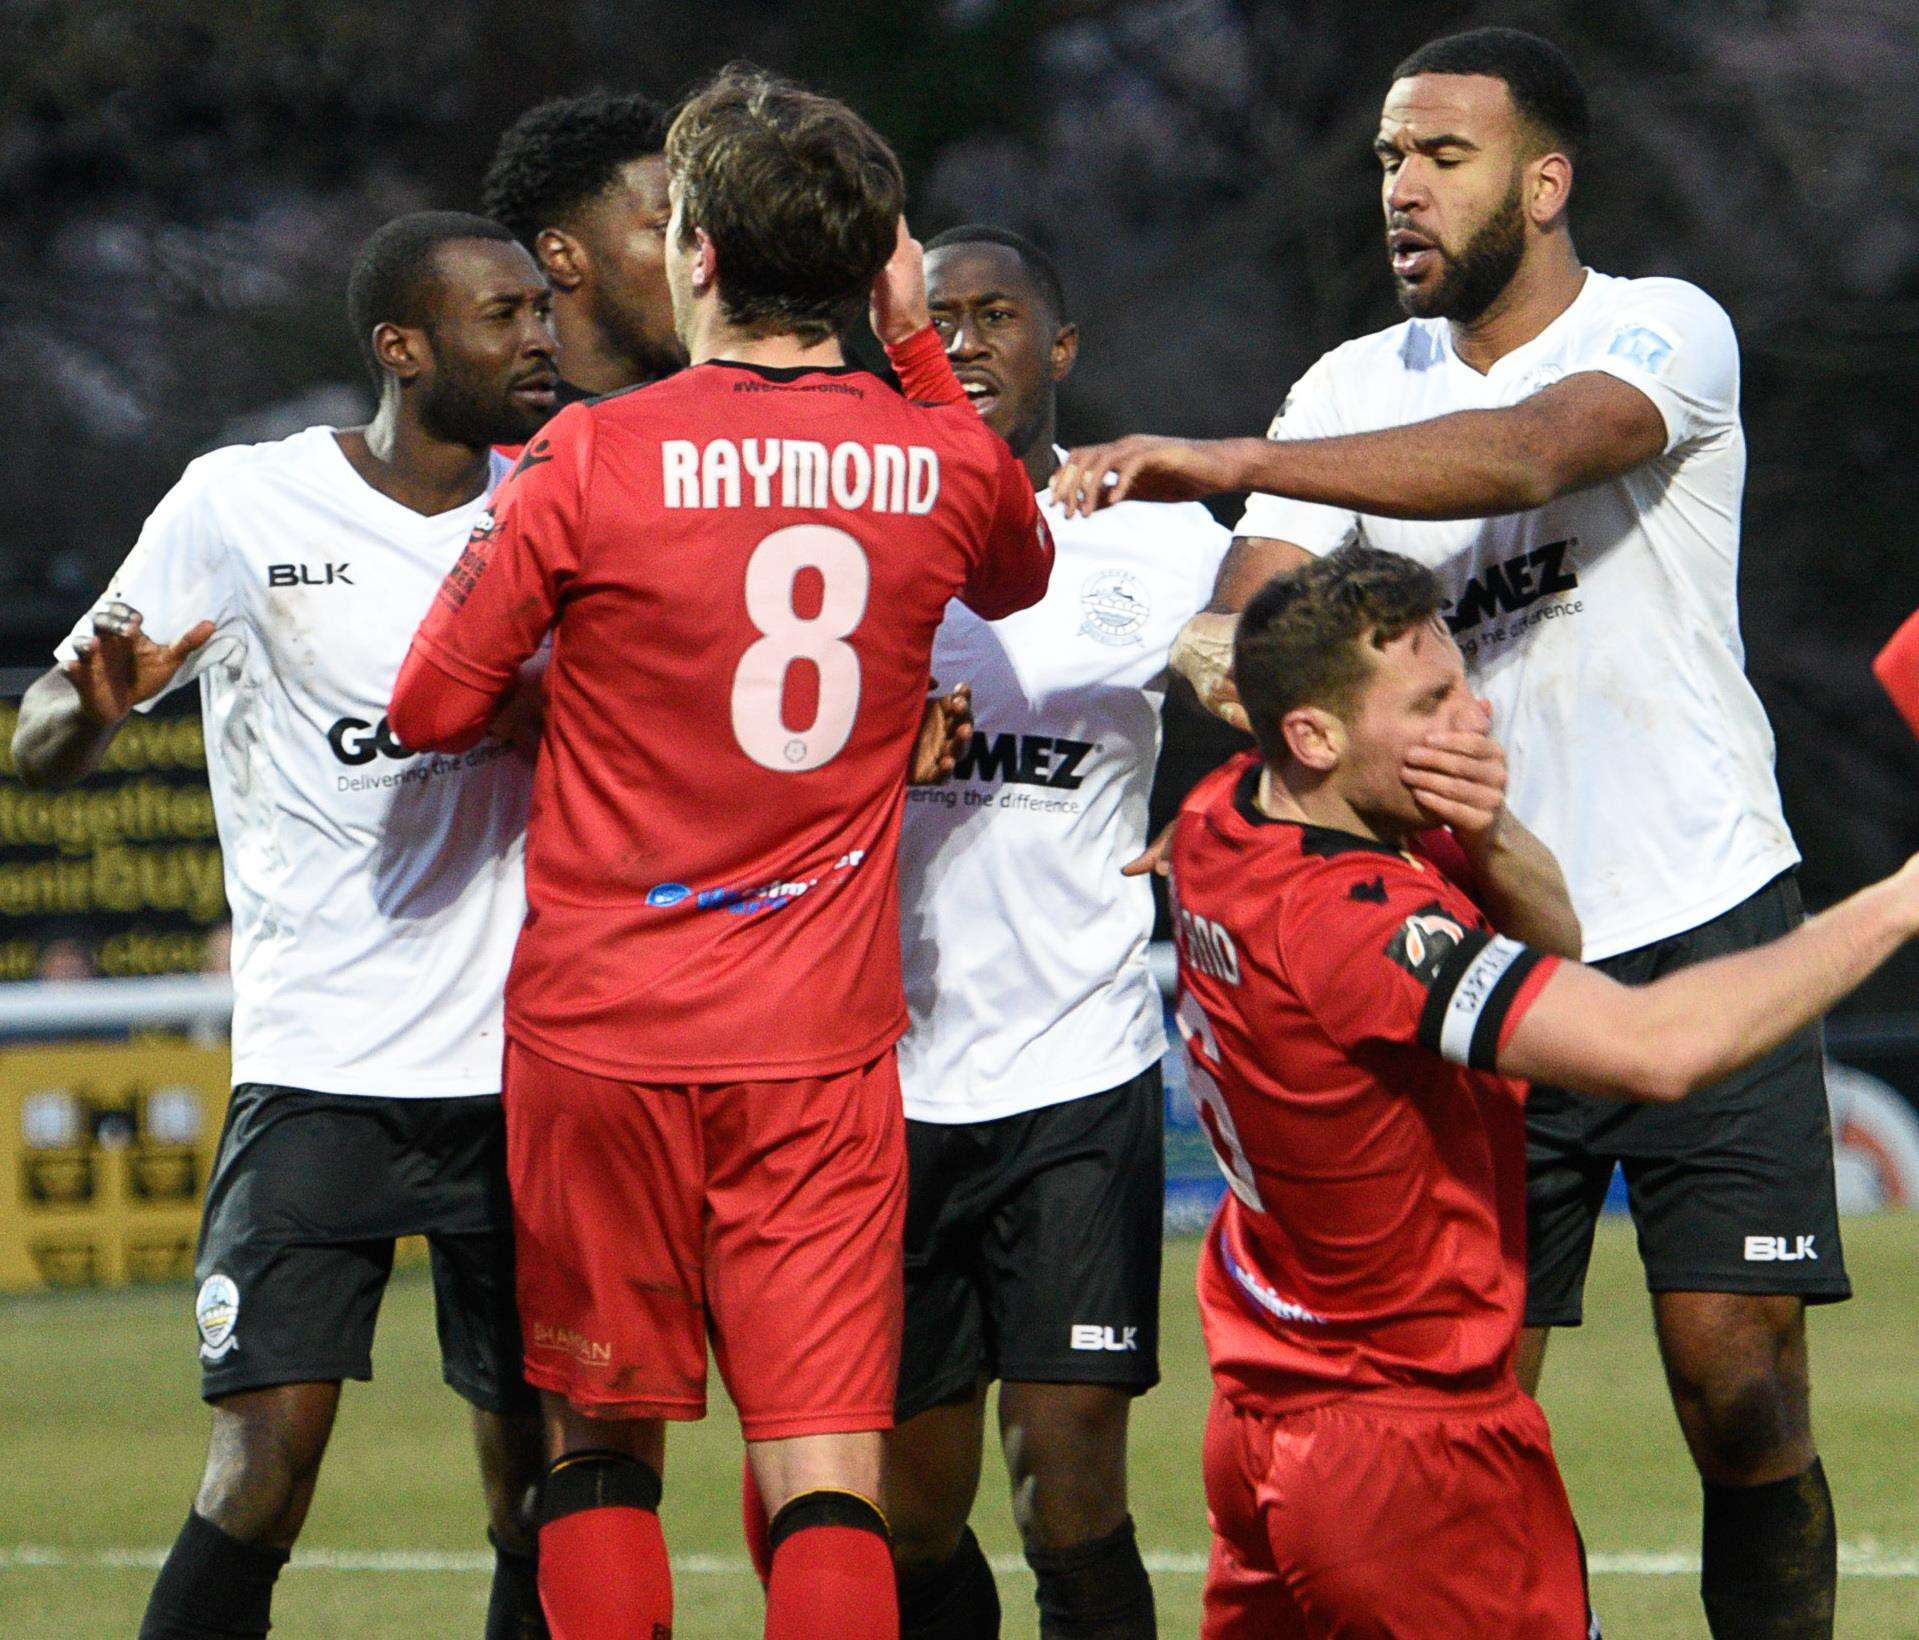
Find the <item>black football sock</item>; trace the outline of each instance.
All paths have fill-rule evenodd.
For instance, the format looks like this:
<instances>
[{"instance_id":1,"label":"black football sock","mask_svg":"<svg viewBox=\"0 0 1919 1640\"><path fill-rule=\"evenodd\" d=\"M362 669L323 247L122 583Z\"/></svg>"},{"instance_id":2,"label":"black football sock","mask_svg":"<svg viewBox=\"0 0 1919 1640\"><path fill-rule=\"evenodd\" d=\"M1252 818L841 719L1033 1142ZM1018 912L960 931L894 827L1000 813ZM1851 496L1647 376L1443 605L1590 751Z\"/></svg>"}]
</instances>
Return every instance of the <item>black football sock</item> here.
<instances>
[{"instance_id":1,"label":"black football sock","mask_svg":"<svg viewBox=\"0 0 1919 1640\"><path fill-rule=\"evenodd\" d=\"M902 1570L898 1576L902 1640L999 1640L1001 1608L991 1569L969 1525L952 1557L937 1567Z\"/></svg>"},{"instance_id":2,"label":"black football sock","mask_svg":"<svg viewBox=\"0 0 1919 1640\"><path fill-rule=\"evenodd\" d=\"M495 1551L495 1564L483 1640L549 1640L549 1632L539 1598L537 1579L538 1563L536 1555L517 1553L504 1548L490 1530L487 1536Z\"/></svg>"},{"instance_id":3,"label":"black football sock","mask_svg":"<svg viewBox=\"0 0 1919 1640\"><path fill-rule=\"evenodd\" d=\"M270 1633L273 1587L290 1554L286 1549L242 1543L193 1511L175 1540L152 1590L138 1640L258 1640Z\"/></svg>"},{"instance_id":4,"label":"black football sock","mask_svg":"<svg viewBox=\"0 0 1919 1640\"><path fill-rule=\"evenodd\" d=\"M1152 1588L1139 1552L1131 1517L1108 1536L1065 1549L1027 1551L1026 1558L1037 1577L1036 1600L1040 1611L1042 1640L1150 1640L1158 1634Z\"/></svg>"},{"instance_id":5,"label":"black football sock","mask_svg":"<svg viewBox=\"0 0 1919 1640\"><path fill-rule=\"evenodd\" d=\"M1831 1496L1820 1460L1798 1476L1754 1487L1705 1485L1701 1592L1710 1630L1716 1640L1829 1640L1834 1631L1837 1579L1837 1535Z\"/></svg>"}]
</instances>

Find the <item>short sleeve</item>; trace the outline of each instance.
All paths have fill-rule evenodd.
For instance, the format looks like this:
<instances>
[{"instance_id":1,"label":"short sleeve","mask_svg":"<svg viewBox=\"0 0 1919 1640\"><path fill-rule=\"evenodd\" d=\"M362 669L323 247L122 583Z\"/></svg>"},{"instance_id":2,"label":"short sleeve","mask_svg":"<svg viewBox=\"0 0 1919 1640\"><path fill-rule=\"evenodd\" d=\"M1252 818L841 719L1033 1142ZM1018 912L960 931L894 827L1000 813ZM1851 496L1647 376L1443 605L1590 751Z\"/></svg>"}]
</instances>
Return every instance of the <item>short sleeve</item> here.
<instances>
[{"instance_id":1,"label":"short sleeve","mask_svg":"<svg viewBox=\"0 0 1919 1640\"><path fill-rule=\"evenodd\" d=\"M1711 297L1686 281L1662 278L1632 281L1628 295L1586 333L1582 356L1567 361L1567 371L1592 370L1611 375L1641 391L1658 408L1666 428L1666 452L1725 430L1738 420L1739 362L1737 339L1728 315Z\"/></svg>"},{"instance_id":2,"label":"short sleeve","mask_svg":"<svg viewBox=\"0 0 1919 1640\"><path fill-rule=\"evenodd\" d=\"M1375 871L1370 861L1322 876L1288 914L1288 926L1302 931L1280 952L1289 977L1302 1000L1331 1038L1347 1050L1371 1043L1414 1044L1463 1067L1494 1071L1498 1047L1559 960L1484 928L1458 895L1445 893L1433 875L1383 854Z\"/></svg>"},{"instance_id":3,"label":"short sleeve","mask_svg":"<svg viewBox=\"0 0 1919 1640\"><path fill-rule=\"evenodd\" d=\"M1287 541L1316 556L1324 555L1357 536L1359 516L1351 510L1257 493L1250 496L1233 535ZM1340 423L1332 385L1331 354L1318 360L1296 383L1266 432L1268 440L1281 441L1335 437L1350 431Z\"/></svg>"},{"instance_id":4,"label":"short sleeve","mask_svg":"<svg viewBox=\"0 0 1919 1640\"><path fill-rule=\"evenodd\" d=\"M149 712L159 700L234 654L245 640L232 583L230 554L213 500L217 475L231 465L227 452L217 452L192 463L147 519L135 545L111 579L106 590L55 649L55 658L61 665L75 658L77 640L92 633L94 614L105 602L122 601L141 615L143 631L158 643L171 643L204 619L216 623L215 637L188 656L165 688L137 709Z\"/></svg>"}]
</instances>

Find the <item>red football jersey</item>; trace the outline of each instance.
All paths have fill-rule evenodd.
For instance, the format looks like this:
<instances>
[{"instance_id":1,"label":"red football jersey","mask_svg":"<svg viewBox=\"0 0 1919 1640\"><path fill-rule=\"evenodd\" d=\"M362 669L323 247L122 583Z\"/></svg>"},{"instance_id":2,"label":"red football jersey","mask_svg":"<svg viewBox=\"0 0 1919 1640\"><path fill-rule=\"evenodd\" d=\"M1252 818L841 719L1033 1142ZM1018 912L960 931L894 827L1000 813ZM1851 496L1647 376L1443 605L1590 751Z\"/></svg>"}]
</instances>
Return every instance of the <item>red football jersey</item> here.
<instances>
[{"instance_id":1,"label":"red football jersey","mask_svg":"<svg viewBox=\"0 0 1919 1640\"><path fill-rule=\"evenodd\" d=\"M1200 783L1181 809L1172 858L1181 994L1177 1012L1197 1104L1232 1188L1209 1231L1198 1284L1210 1360L1224 1394L1273 1413L1352 1393L1419 1402L1492 1387L1507 1377L1523 1309L1525 1262L1523 1083L1493 1073L1493 1056L1558 962L1493 932L1467 894L1430 860L1355 835L1265 816L1254 803L1261 763L1246 753Z\"/></svg>"},{"instance_id":2,"label":"red football jersey","mask_svg":"<svg viewBox=\"0 0 1919 1640\"><path fill-rule=\"evenodd\" d=\"M1053 549L1024 468L967 404L915 404L858 368L771 369L715 360L643 389L564 409L531 443L421 628L392 703L395 733L438 747L468 739L551 628L546 716L527 844L529 914L506 988L508 1033L548 1058L604 1077L661 1082L813 1077L869 1062L904 1030L895 858L906 765L922 709L934 632L954 595L990 620L1037 602L1049 577ZM476 704L456 726L437 707L462 692Z\"/></svg>"}]
</instances>

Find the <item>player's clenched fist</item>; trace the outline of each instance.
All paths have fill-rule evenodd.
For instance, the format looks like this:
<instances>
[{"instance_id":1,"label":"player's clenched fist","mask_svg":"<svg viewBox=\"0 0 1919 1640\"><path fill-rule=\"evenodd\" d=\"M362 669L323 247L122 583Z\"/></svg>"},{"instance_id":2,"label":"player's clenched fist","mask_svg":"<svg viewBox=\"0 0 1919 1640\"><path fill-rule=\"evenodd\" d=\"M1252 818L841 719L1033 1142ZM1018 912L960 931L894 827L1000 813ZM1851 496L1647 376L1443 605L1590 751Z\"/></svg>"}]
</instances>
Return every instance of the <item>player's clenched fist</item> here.
<instances>
[{"instance_id":1,"label":"player's clenched fist","mask_svg":"<svg viewBox=\"0 0 1919 1640\"><path fill-rule=\"evenodd\" d=\"M923 252L920 243L912 237L903 216L899 218L894 251L873 284L870 301L870 323L877 338L885 345L894 345L926 328L931 322L926 290Z\"/></svg>"},{"instance_id":2,"label":"player's clenched fist","mask_svg":"<svg viewBox=\"0 0 1919 1640\"><path fill-rule=\"evenodd\" d=\"M908 783L914 785L937 784L950 776L974 731L970 683L961 683L948 695L929 698L925 704L909 767Z\"/></svg>"},{"instance_id":3,"label":"player's clenched fist","mask_svg":"<svg viewBox=\"0 0 1919 1640\"><path fill-rule=\"evenodd\" d=\"M144 634L140 612L117 600L103 605L93 618L93 635L76 640L75 657L58 668L75 687L86 715L102 727L118 724L137 706L162 692L191 654L203 646L215 633L215 622L202 619L172 644L158 644Z\"/></svg>"}]
</instances>

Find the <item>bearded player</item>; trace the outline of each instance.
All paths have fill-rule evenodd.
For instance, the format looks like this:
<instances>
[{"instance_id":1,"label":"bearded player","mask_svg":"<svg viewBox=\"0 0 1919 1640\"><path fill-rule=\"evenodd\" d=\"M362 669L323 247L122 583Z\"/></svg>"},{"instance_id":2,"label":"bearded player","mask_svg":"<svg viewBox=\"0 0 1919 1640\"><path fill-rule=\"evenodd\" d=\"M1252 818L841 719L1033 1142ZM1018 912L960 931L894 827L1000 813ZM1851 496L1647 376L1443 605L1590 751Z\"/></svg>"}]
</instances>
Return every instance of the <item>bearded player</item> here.
<instances>
[{"instance_id":1,"label":"bearded player","mask_svg":"<svg viewBox=\"0 0 1919 1640\"><path fill-rule=\"evenodd\" d=\"M1202 1632L1216 1640L1329 1635L1460 1640L1491 1634L1574 1640L1590 1631L1579 1544L1540 1411L1513 1373L1525 1288L1525 1097L1534 1080L1604 1099L1669 1105L1720 1081L1805 1029L1919 930L1919 863L1772 942L1630 986L1570 959L1581 934L1555 864L1503 806L1504 764L1447 629L1439 578L1403 557L1351 544L1262 589L1240 619L1234 660L1239 693L1259 744L1196 787L1177 821L1172 870L1182 993L1178 1013L1203 1117L1231 1186L1203 1250L1199 1292L1216 1389L1204 1456L1214 1537Z\"/></svg>"},{"instance_id":2,"label":"bearded player","mask_svg":"<svg viewBox=\"0 0 1919 1640\"><path fill-rule=\"evenodd\" d=\"M1266 578L1353 539L1413 556L1443 577L1449 625L1478 689L1492 700L1514 756L1512 804L1562 861L1584 930L1584 956L1631 982L1779 937L1803 917L1765 711L1744 673L1736 583L1746 452L1740 418L1738 341L1724 312L1699 288L1674 278L1615 278L1583 266L1573 244L1568 207L1589 124L1584 88L1562 53L1536 36L1489 28L1433 42L1396 70L1375 138L1391 273L1409 322L1335 348L1296 383L1268 439L1201 446L1140 439L1069 461L1056 482L1085 506L1102 494L1189 496L1216 488L1254 490L1209 613L1184 633L1174 663L1225 709L1233 613ZM1673 1404L1703 1485L1702 1600L1721 1640L1831 1634L1837 1574L1834 1510L1811 1426L1805 1306L1848 1297L1819 1039L1810 1029L1684 1108L1626 1107L1543 1085L1529 1102L1529 1322L1520 1376L1536 1384L1550 1327L1578 1325L1595 1226L1615 1166L1624 1172Z\"/></svg>"},{"instance_id":3,"label":"bearded player","mask_svg":"<svg viewBox=\"0 0 1919 1640\"><path fill-rule=\"evenodd\" d=\"M419 758L393 738L383 710L410 635L506 468L489 446L524 438L551 413L556 377L547 288L527 255L496 222L438 211L397 218L366 242L349 279L348 314L380 396L366 428L312 428L281 441L218 450L195 461L156 509L98 611L83 621L24 699L13 751L23 778L39 786L83 779L133 711L198 678L234 934L233 1092L209 1189L196 1262L202 1391L214 1411L200 1491L150 1594L142 1640L211 1640L267 1634L275 1583L303 1527L347 1379L371 1378L371 1343L398 1235L428 1236L446 1381L471 1405L497 1565L484 1633L492 1640L543 1636L525 1503L543 1468L537 1406L521 1375L501 1107L502 989L524 907L521 858L532 775L527 759L496 738L459 759Z\"/></svg>"},{"instance_id":4,"label":"bearded player","mask_svg":"<svg viewBox=\"0 0 1919 1640\"><path fill-rule=\"evenodd\" d=\"M406 742L449 749L471 742L523 661L553 632L546 727L528 842L529 917L508 985L508 1127L529 1377L545 1394L551 1467L542 1493L541 1596L559 1640L652 1634L671 1625L670 1581L658 1518L665 1421L702 1415L709 1337L741 1415L755 1481L771 1513L767 1634L893 1635L898 1617L879 1489L880 1431L890 1424L899 1346L904 1147L893 1045L903 1028L895 860L906 754L920 719L933 633L951 596L992 618L1032 604L1045 590L1052 550L1024 469L967 407L927 318L916 247L902 236L898 163L874 132L843 106L748 71L728 70L683 107L669 135L669 277L691 367L664 384L563 411L532 446L417 637L391 707ZM944 402L913 403L845 362L837 340L869 292L903 383Z\"/></svg>"}]
</instances>

